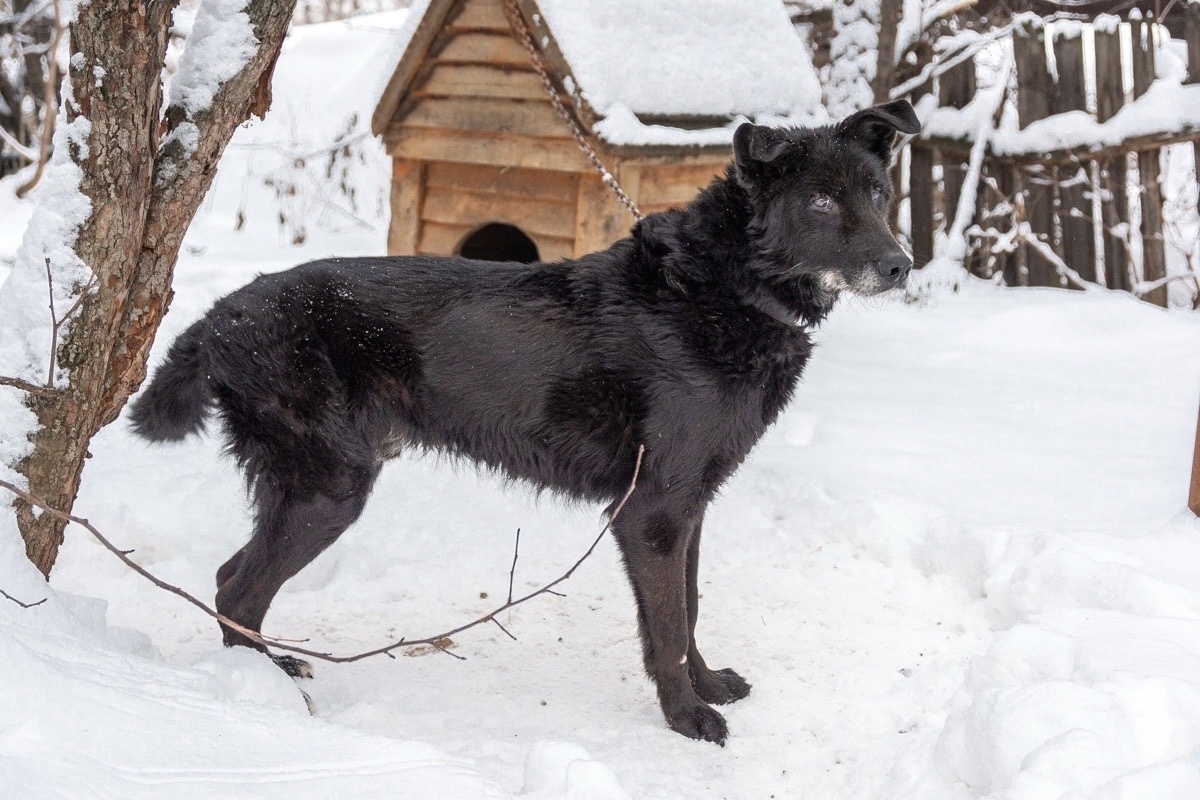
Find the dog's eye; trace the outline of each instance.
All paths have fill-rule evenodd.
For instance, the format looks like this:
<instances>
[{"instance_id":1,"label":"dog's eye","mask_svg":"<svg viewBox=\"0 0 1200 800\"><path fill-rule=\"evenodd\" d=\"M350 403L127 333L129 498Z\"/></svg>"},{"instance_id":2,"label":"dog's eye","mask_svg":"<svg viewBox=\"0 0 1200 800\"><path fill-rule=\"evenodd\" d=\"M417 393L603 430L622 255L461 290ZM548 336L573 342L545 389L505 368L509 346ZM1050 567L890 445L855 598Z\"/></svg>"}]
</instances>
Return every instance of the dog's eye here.
<instances>
[{"instance_id":1,"label":"dog's eye","mask_svg":"<svg viewBox=\"0 0 1200 800\"><path fill-rule=\"evenodd\" d=\"M833 200L831 196L825 193L815 193L810 198L810 205L813 209L824 212L832 210L833 206Z\"/></svg>"},{"instance_id":2,"label":"dog's eye","mask_svg":"<svg viewBox=\"0 0 1200 800\"><path fill-rule=\"evenodd\" d=\"M882 204L885 194L883 187L877 184L876 184L871 187L871 200L877 205Z\"/></svg>"}]
</instances>

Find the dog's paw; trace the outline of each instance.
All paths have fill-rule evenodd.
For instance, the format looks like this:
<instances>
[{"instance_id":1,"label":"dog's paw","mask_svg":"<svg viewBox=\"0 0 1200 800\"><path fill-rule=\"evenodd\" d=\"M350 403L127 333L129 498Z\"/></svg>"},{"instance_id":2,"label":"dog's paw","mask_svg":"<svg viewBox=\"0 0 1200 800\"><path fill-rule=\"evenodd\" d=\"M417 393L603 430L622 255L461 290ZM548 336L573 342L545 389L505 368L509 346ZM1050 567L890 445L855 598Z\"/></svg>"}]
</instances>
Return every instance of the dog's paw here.
<instances>
[{"instance_id":1,"label":"dog's paw","mask_svg":"<svg viewBox=\"0 0 1200 800\"><path fill-rule=\"evenodd\" d=\"M698 704L683 709L676 713L667 715L668 724L673 730L690 738L713 742L723 747L728 735L728 727L722 715L707 705Z\"/></svg>"},{"instance_id":2,"label":"dog's paw","mask_svg":"<svg viewBox=\"0 0 1200 800\"><path fill-rule=\"evenodd\" d=\"M310 695L305 691L297 687L305 703L308 713L312 716L316 716L316 707Z\"/></svg>"},{"instance_id":3,"label":"dog's paw","mask_svg":"<svg viewBox=\"0 0 1200 800\"><path fill-rule=\"evenodd\" d=\"M313 677L313 670L310 663L292 656L284 655L271 655L270 657L273 662L292 678L300 678L309 679Z\"/></svg>"},{"instance_id":4,"label":"dog's paw","mask_svg":"<svg viewBox=\"0 0 1200 800\"><path fill-rule=\"evenodd\" d=\"M698 696L707 703L720 705L735 702L747 696L753 686L732 669L712 670L705 669L698 673L692 674L692 684Z\"/></svg>"}]
</instances>

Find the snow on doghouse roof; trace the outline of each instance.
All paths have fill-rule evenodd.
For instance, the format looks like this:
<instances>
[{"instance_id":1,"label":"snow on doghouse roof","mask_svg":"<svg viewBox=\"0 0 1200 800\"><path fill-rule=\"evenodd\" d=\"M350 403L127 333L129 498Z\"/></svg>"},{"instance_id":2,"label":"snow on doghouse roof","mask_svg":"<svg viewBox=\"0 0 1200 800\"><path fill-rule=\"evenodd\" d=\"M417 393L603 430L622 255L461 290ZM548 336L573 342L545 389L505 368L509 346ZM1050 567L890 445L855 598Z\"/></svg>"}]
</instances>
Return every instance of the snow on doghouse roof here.
<instances>
[{"instance_id":1,"label":"snow on doghouse roof","mask_svg":"<svg viewBox=\"0 0 1200 800\"><path fill-rule=\"evenodd\" d=\"M547 63L568 92L587 105L597 119L591 130L601 139L612 145L728 145L738 122L745 118L766 122L808 124L828 121L820 103L820 87L806 52L780 0L523 0L520 5ZM445 23L452 4L447 0L416 0L412 12L426 32L415 34L384 94L373 123L377 133L385 127L432 40L434 29Z\"/></svg>"},{"instance_id":2,"label":"snow on doghouse roof","mask_svg":"<svg viewBox=\"0 0 1200 800\"><path fill-rule=\"evenodd\" d=\"M643 124L649 120L669 122L671 117L728 120L737 116L810 119L820 114L820 88L813 68L780 0L623 0L538 0L538 7L572 71L580 93L602 119L595 130L603 139L622 144L661 143L646 138L670 138L670 127ZM721 126L703 136L715 143L727 143L731 134ZM680 139L696 138L700 131L680 132Z\"/></svg>"}]
</instances>

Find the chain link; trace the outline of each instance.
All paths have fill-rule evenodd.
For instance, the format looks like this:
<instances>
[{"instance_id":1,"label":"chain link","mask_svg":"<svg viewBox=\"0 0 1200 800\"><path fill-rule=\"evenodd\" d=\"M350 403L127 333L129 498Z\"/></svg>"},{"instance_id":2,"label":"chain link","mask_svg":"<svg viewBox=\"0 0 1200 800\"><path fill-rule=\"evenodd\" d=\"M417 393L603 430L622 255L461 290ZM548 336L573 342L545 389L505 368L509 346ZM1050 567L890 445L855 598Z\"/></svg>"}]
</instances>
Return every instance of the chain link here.
<instances>
[{"instance_id":1,"label":"chain link","mask_svg":"<svg viewBox=\"0 0 1200 800\"><path fill-rule=\"evenodd\" d=\"M552 105L567 126L584 156L600 175L604 183L610 188L620 201L639 221L644 218L635 203L621 187L616 179L600 160L572 112L563 104L553 79L540 53L534 43L532 34L521 13L516 0L504 0L505 11L514 32L529 54L533 67L540 77Z\"/></svg>"}]
</instances>

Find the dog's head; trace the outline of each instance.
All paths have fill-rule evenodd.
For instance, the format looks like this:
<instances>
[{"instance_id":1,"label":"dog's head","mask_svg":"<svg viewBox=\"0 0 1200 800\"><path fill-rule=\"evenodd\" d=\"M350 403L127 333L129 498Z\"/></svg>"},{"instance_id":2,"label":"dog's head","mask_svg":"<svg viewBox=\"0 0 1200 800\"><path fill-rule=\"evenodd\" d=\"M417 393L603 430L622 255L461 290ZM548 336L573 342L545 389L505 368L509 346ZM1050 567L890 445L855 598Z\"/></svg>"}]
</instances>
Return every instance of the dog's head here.
<instances>
[{"instance_id":1,"label":"dog's head","mask_svg":"<svg viewBox=\"0 0 1200 800\"><path fill-rule=\"evenodd\" d=\"M842 289L869 296L903 285L913 263L892 234L887 220L893 191L887 174L896 133L918 133L921 126L909 102L900 100L855 113L835 125L811 129L764 127L746 123L737 128L734 139L734 174L739 184L746 190L754 209L754 234L780 265L775 281L809 280L832 301Z\"/></svg>"}]
</instances>

